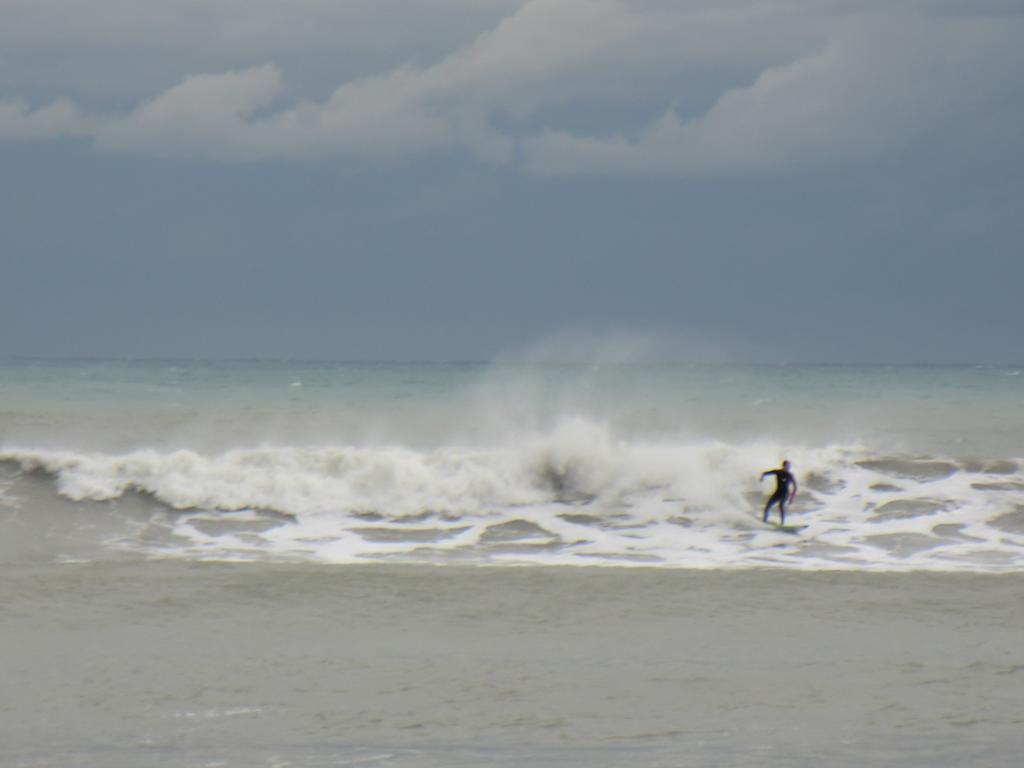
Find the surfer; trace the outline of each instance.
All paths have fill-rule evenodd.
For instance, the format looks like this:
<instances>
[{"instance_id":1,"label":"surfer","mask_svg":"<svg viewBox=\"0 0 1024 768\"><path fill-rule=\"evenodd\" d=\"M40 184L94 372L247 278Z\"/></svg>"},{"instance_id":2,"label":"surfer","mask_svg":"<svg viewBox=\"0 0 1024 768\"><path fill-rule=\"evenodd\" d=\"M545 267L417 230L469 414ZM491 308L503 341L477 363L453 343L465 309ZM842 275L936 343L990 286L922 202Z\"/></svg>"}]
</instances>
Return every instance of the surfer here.
<instances>
[{"instance_id":1,"label":"surfer","mask_svg":"<svg viewBox=\"0 0 1024 768\"><path fill-rule=\"evenodd\" d=\"M767 502L764 511L763 521L767 524L770 509L777 503L779 505L780 525L785 525L785 505L793 500L797 491L797 483L790 471L790 463L787 459L779 469L769 470L762 473L761 480L770 475L774 475L776 482L776 489Z\"/></svg>"}]
</instances>

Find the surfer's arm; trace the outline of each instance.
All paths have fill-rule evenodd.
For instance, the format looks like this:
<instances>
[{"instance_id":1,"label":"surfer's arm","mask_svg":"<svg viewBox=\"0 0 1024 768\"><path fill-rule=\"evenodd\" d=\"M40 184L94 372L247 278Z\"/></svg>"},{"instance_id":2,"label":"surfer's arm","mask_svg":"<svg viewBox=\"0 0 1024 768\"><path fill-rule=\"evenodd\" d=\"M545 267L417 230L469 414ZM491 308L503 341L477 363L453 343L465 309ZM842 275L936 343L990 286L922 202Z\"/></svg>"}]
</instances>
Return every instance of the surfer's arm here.
<instances>
[{"instance_id":1,"label":"surfer's arm","mask_svg":"<svg viewBox=\"0 0 1024 768\"><path fill-rule=\"evenodd\" d=\"M795 477L791 477L792 487L790 494L790 503L795 498L797 491L797 482Z\"/></svg>"}]
</instances>

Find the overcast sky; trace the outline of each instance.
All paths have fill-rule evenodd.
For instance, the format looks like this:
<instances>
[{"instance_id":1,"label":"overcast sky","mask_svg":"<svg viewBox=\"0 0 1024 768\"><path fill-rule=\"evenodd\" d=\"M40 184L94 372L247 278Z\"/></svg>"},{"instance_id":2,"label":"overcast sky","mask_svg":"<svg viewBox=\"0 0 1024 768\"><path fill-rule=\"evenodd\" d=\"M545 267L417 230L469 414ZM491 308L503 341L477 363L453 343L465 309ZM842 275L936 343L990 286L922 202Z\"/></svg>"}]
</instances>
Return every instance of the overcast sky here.
<instances>
[{"instance_id":1,"label":"overcast sky","mask_svg":"<svg viewBox=\"0 0 1024 768\"><path fill-rule=\"evenodd\" d=\"M657 339L680 354L762 360L1024 362L1024 5L1018 0L84 0L0 0L0 355L377 359L485 359L557 338Z\"/></svg>"}]
</instances>

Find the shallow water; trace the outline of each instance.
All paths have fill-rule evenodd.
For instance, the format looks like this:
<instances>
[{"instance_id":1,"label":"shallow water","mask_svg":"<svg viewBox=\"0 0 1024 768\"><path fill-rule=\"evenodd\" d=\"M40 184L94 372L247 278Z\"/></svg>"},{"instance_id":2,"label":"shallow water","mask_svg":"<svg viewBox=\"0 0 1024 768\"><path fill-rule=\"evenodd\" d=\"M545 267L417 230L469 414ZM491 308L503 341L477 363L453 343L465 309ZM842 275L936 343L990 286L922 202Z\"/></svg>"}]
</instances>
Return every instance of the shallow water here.
<instances>
[{"instance_id":1,"label":"shallow water","mask_svg":"<svg viewBox=\"0 0 1024 768\"><path fill-rule=\"evenodd\" d=\"M1024 743L1021 575L799 573L783 571L701 572L655 569L521 567L517 568L217 564L164 561L3 567L0 596L5 609L0 763L27 766L279 766L376 765L405 767L495 765L607 766L766 765L1016 766Z\"/></svg>"}]
</instances>

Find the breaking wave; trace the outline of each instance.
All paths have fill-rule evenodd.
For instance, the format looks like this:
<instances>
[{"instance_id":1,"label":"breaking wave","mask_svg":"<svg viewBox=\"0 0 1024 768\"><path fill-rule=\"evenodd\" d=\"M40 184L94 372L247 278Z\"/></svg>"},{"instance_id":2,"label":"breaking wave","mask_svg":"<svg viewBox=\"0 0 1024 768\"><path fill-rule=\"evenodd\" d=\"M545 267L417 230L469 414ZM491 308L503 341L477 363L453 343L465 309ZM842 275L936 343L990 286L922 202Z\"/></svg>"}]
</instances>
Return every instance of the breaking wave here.
<instances>
[{"instance_id":1,"label":"breaking wave","mask_svg":"<svg viewBox=\"0 0 1024 768\"><path fill-rule=\"evenodd\" d=\"M1024 568L1024 471L1021 460L973 460L882 453L855 443L786 449L801 488L786 522L805 527L797 533L763 525L759 510L770 488L757 478L783 458L781 446L767 442L622 440L600 421L569 417L543 433L491 445L453 444L424 448L345 445L259 446L206 453L194 450L134 450L118 453L7 448L0 455L4 471L0 503L21 521L24 537L37 540L54 527L53 514L77 532L78 547L71 555L55 542L54 556L97 558L105 553L226 560L279 560L341 563L384 561L582 565L642 565L697 568L776 567L806 569L1009 571ZM96 532L96 548L83 554L80 538L88 531Z\"/></svg>"}]
</instances>

